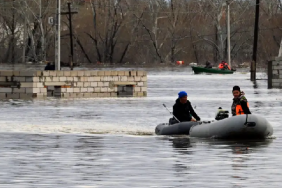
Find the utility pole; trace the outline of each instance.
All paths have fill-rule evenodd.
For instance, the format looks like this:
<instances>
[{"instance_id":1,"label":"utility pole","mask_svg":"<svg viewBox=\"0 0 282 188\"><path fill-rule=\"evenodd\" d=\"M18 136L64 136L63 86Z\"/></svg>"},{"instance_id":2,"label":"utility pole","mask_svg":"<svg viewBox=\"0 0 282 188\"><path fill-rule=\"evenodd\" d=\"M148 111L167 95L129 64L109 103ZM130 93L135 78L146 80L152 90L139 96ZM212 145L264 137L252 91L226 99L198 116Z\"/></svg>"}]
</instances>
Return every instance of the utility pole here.
<instances>
[{"instance_id":1,"label":"utility pole","mask_svg":"<svg viewBox=\"0 0 282 188\"><path fill-rule=\"evenodd\" d=\"M14 65L15 61L15 31L16 27L15 20L15 0L13 0L12 9L12 30L11 28L12 35L11 44L12 42L11 57L11 61Z\"/></svg>"},{"instance_id":2,"label":"utility pole","mask_svg":"<svg viewBox=\"0 0 282 188\"><path fill-rule=\"evenodd\" d=\"M60 64L60 37L61 33L60 35L61 18L61 0L57 0L57 11L56 28L56 33L55 50L55 68L56 70L60 70L61 69Z\"/></svg>"},{"instance_id":3,"label":"utility pole","mask_svg":"<svg viewBox=\"0 0 282 188\"><path fill-rule=\"evenodd\" d=\"M41 61L46 61L46 55L45 57L46 52L45 43L44 32L42 20L42 0L39 0L39 22L41 30Z\"/></svg>"},{"instance_id":4,"label":"utility pole","mask_svg":"<svg viewBox=\"0 0 282 188\"><path fill-rule=\"evenodd\" d=\"M255 81L256 79L256 69L257 53L257 46L258 40L259 24L259 12L260 4L260 0L256 0L256 7L255 18L254 35L253 49L253 53L251 65L251 81Z\"/></svg>"},{"instance_id":5,"label":"utility pole","mask_svg":"<svg viewBox=\"0 0 282 188\"><path fill-rule=\"evenodd\" d=\"M230 6L230 2L231 1L227 0L227 37L228 53L227 55L228 59L228 63L231 68L231 53L230 38L230 8L229 4Z\"/></svg>"},{"instance_id":6,"label":"utility pole","mask_svg":"<svg viewBox=\"0 0 282 188\"><path fill-rule=\"evenodd\" d=\"M71 3L69 1L68 3L68 7L69 19L70 37L71 52L70 65L72 71L73 69L73 44L72 29L72 18L71 9L71 5L70 7Z\"/></svg>"},{"instance_id":7,"label":"utility pole","mask_svg":"<svg viewBox=\"0 0 282 188\"><path fill-rule=\"evenodd\" d=\"M27 28L27 10L26 12L27 8L27 4L25 4L24 13L24 26L23 41L23 52L22 63L25 63L26 59L26 44Z\"/></svg>"},{"instance_id":8,"label":"utility pole","mask_svg":"<svg viewBox=\"0 0 282 188\"><path fill-rule=\"evenodd\" d=\"M75 11L71 11L71 4L72 3L68 2L68 12L62 12L62 16L63 15L65 14L69 16L69 24L70 40L70 59L69 61L71 70L73 70L73 61L74 57L73 59L74 54L73 49L73 39L72 24L72 14L76 14L79 12Z\"/></svg>"}]
</instances>

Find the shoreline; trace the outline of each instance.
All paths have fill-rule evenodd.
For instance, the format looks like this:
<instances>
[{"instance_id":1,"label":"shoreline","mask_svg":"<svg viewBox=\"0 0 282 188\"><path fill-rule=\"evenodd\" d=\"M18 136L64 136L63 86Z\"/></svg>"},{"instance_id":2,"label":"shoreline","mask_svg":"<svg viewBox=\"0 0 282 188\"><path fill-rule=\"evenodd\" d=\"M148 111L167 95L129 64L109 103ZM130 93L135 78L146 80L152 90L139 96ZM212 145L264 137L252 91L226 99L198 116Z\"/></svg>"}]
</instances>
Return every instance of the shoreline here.
<instances>
[{"instance_id":1,"label":"shoreline","mask_svg":"<svg viewBox=\"0 0 282 188\"><path fill-rule=\"evenodd\" d=\"M188 64L181 65L168 63L158 64L129 64L131 63L125 64L90 64L86 63L88 64L80 64L80 66L76 66L75 65L74 70L97 69L110 69L108 68L117 69L123 69L121 68L130 69L153 69L160 68L158 69L167 68L174 68L178 69L185 68L190 68L192 67ZM17 63L13 64L9 63L0 63L0 70L19 70L23 69L30 70L43 70L46 65L45 63L25 63L27 64L21 63ZM257 68L257 72L263 72L267 71L267 67L262 66L258 66ZM235 69L240 70L249 71L250 69L249 67L243 68L238 68L238 67ZM69 70L69 67L65 66L61 66L62 70ZM199 66L204 66L200 64Z\"/></svg>"}]
</instances>

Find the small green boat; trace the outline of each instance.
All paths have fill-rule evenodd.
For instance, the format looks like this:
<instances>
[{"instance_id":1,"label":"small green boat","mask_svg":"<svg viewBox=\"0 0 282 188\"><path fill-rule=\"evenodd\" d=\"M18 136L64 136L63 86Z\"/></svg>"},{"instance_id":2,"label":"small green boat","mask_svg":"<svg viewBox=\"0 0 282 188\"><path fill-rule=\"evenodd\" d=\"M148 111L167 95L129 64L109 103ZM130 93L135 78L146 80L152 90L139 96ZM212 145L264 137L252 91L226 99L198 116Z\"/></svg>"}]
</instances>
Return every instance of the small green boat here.
<instances>
[{"instance_id":1,"label":"small green boat","mask_svg":"<svg viewBox=\"0 0 282 188\"><path fill-rule=\"evenodd\" d=\"M233 74L234 71L230 70L223 70L216 68L208 68L192 66L192 70L193 70L195 74L206 73L221 74Z\"/></svg>"}]
</instances>

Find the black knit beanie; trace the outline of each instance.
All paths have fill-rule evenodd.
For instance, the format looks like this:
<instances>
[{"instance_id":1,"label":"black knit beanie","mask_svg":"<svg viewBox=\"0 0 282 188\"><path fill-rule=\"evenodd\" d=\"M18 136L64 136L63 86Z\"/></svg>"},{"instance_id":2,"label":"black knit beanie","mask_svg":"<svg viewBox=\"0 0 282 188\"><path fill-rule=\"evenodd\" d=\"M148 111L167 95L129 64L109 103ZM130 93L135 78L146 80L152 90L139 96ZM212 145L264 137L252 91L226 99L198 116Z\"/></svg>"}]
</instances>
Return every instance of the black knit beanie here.
<instances>
[{"instance_id":1,"label":"black knit beanie","mask_svg":"<svg viewBox=\"0 0 282 188\"><path fill-rule=\"evenodd\" d=\"M236 90L239 91L240 91L240 87L238 86L234 86L232 92Z\"/></svg>"}]
</instances>

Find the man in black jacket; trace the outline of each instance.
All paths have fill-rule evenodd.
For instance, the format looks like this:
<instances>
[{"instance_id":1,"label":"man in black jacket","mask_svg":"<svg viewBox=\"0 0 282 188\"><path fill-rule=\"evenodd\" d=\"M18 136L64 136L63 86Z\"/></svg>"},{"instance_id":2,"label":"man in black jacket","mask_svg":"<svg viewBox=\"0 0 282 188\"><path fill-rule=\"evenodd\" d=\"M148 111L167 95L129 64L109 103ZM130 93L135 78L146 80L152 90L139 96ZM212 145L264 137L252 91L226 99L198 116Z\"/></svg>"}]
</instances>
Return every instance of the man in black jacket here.
<instances>
[{"instance_id":1,"label":"man in black jacket","mask_svg":"<svg viewBox=\"0 0 282 188\"><path fill-rule=\"evenodd\" d=\"M179 97L176 101L176 102L173 107L173 114L180 122L189 121L200 121L200 117L196 114L189 100L187 100L187 93L184 91L182 91L178 93Z\"/></svg>"}]
</instances>

